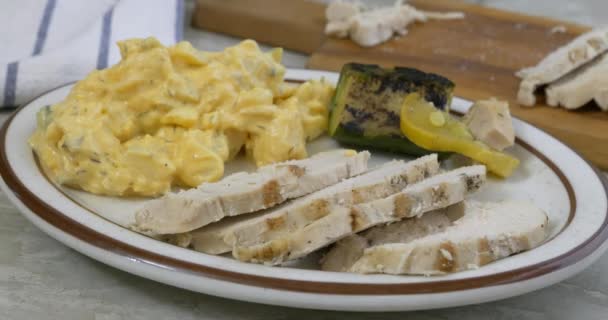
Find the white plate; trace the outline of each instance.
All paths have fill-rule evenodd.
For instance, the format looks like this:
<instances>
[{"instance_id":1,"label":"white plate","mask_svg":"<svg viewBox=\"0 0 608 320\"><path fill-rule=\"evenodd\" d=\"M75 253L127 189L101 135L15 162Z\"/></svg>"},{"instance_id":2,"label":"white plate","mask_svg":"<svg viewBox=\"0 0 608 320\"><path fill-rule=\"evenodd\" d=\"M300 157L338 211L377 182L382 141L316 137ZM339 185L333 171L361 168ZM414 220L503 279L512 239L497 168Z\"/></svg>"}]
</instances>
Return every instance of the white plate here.
<instances>
[{"instance_id":1,"label":"white plate","mask_svg":"<svg viewBox=\"0 0 608 320\"><path fill-rule=\"evenodd\" d=\"M550 240L536 249L516 255L474 270L438 277L371 275L325 272L310 269L315 265L314 257L285 267L270 267L239 262L227 257L208 255L177 247L148 238L121 227L132 218L132 209L140 200L128 200L97 196L53 185L39 170L27 140L36 127L35 114L41 107L58 102L69 92L71 86L64 86L41 96L17 110L0 131L0 172L3 178L2 188L26 217L45 232L77 251L112 266L140 276L186 289L229 298L262 303L297 307L339 310L376 311L425 309L478 303L514 296L550 285L578 273L600 256L607 247L605 241L608 237L608 204L606 183L596 170L569 148L542 131L520 120L514 120L518 144L510 150L521 160L521 165L513 176L506 180L491 179L475 198L486 200L527 199L544 209L550 217ZM289 69L286 78L296 80L324 77L331 81L337 81L336 73ZM331 139L323 138L310 145L312 152L337 147ZM397 156L374 152L372 164L381 163ZM470 102L455 98L452 109L462 112L468 108Z\"/></svg>"}]
</instances>

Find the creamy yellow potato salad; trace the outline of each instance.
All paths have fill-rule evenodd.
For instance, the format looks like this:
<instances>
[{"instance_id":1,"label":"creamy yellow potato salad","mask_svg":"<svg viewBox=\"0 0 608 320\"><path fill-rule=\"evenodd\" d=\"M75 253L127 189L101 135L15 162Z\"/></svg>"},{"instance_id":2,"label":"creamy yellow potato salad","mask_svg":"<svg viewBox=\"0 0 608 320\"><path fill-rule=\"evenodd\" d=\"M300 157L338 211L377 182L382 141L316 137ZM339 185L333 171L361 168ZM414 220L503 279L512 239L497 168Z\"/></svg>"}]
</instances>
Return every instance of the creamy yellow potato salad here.
<instances>
[{"instance_id":1,"label":"creamy yellow potato salad","mask_svg":"<svg viewBox=\"0 0 608 320\"><path fill-rule=\"evenodd\" d=\"M333 86L321 80L296 85L284 82L285 69L281 64L281 48L263 53L254 40L246 40L221 52L205 52L196 50L186 41L166 48L154 38L124 40L118 43L122 58L119 63L107 69L94 71L75 85L64 101L43 109L37 114L37 129L29 141L46 173L59 183L98 194L118 196L156 196L167 192L172 186L195 187L202 183L218 180L223 176L224 164L244 149L258 166L275 162L306 157L305 141L316 138L326 130L328 113L327 106L334 90Z\"/></svg>"}]
</instances>

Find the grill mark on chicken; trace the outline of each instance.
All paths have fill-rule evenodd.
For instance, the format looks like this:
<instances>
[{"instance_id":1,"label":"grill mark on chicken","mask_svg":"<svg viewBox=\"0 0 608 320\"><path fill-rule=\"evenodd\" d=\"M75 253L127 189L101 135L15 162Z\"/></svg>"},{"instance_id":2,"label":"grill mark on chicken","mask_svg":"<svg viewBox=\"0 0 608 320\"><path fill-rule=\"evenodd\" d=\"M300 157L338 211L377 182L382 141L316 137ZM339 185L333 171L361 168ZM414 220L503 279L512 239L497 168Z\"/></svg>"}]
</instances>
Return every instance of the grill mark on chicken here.
<instances>
[{"instance_id":1,"label":"grill mark on chicken","mask_svg":"<svg viewBox=\"0 0 608 320\"><path fill-rule=\"evenodd\" d=\"M287 167L290 172L295 176L299 178L299 177L303 176L306 172L306 168L295 165L288 165Z\"/></svg>"},{"instance_id":2,"label":"grill mark on chicken","mask_svg":"<svg viewBox=\"0 0 608 320\"><path fill-rule=\"evenodd\" d=\"M242 249L237 251L237 254L241 260L249 260L253 262L269 261L276 257L280 256L289 251L289 246L288 241L282 239L274 240L264 245L258 249L250 250Z\"/></svg>"},{"instance_id":3,"label":"grill mark on chicken","mask_svg":"<svg viewBox=\"0 0 608 320\"><path fill-rule=\"evenodd\" d=\"M353 204L358 204L364 202L365 202L365 200L360 191L361 190L354 189L350 191L352 192L351 193Z\"/></svg>"},{"instance_id":4,"label":"grill mark on chicken","mask_svg":"<svg viewBox=\"0 0 608 320\"><path fill-rule=\"evenodd\" d=\"M393 210L393 215L396 217L404 217L408 216L411 210L412 202L411 198L404 194L399 194L394 197Z\"/></svg>"},{"instance_id":5,"label":"grill mark on chicken","mask_svg":"<svg viewBox=\"0 0 608 320\"><path fill-rule=\"evenodd\" d=\"M354 208L353 207L350 211L349 215L351 224L351 230L353 231L357 231L363 227L364 223L363 219L362 217L358 210Z\"/></svg>"},{"instance_id":6,"label":"grill mark on chicken","mask_svg":"<svg viewBox=\"0 0 608 320\"><path fill-rule=\"evenodd\" d=\"M425 174L426 168L424 167L417 167L412 177L408 182L408 184L410 180L419 181L423 180L425 178Z\"/></svg>"},{"instance_id":7,"label":"grill mark on chicken","mask_svg":"<svg viewBox=\"0 0 608 320\"><path fill-rule=\"evenodd\" d=\"M481 177L477 176L467 176L463 174L462 176L465 180L467 188L467 192L471 192L475 191L479 189L483 183L483 179Z\"/></svg>"},{"instance_id":8,"label":"grill mark on chicken","mask_svg":"<svg viewBox=\"0 0 608 320\"><path fill-rule=\"evenodd\" d=\"M278 217L273 217L266 219L266 223L268 228L270 231L278 229L284 226L285 225L285 221L284 217L280 216Z\"/></svg>"},{"instance_id":9,"label":"grill mark on chicken","mask_svg":"<svg viewBox=\"0 0 608 320\"><path fill-rule=\"evenodd\" d=\"M328 201L324 199L319 199L312 202L305 214L306 218L310 221L314 221L319 219L329 214L330 210L329 209L330 205Z\"/></svg>"},{"instance_id":10,"label":"grill mark on chicken","mask_svg":"<svg viewBox=\"0 0 608 320\"><path fill-rule=\"evenodd\" d=\"M271 180L265 184L262 189L263 198L263 202L266 208L277 204L283 201L280 189L279 183L275 180Z\"/></svg>"},{"instance_id":11,"label":"grill mark on chicken","mask_svg":"<svg viewBox=\"0 0 608 320\"><path fill-rule=\"evenodd\" d=\"M447 202L448 198L449 198L447 192L447 185L444 183L442 183L432 188L431 193L432 203L437 204Z\"/></svg>"},{"instance_id":12,"label":"grill mark on chicken","mask_svg":"<svg viewBox=\"0 0 608 320\"><path fill-rule=\"evenodd\" d=\"M456 258L457 260L456 251L454 245L450 242L444 242L440 245L435 266L436 269L446 273L455 271L456 265Z\"/></svg>"},{"instance_id":13,"label":"grill mark on chicken","mask_svg":"<svg viewBox=\"0 0 608 320\"><path fill-rule=\"evenodd\" d=\"M477 246L478 258L478 262L479 266L482 266L487 264L493 261L493 255L488 240L485 238L478 240Z\"/></svg>"}]
</instances>

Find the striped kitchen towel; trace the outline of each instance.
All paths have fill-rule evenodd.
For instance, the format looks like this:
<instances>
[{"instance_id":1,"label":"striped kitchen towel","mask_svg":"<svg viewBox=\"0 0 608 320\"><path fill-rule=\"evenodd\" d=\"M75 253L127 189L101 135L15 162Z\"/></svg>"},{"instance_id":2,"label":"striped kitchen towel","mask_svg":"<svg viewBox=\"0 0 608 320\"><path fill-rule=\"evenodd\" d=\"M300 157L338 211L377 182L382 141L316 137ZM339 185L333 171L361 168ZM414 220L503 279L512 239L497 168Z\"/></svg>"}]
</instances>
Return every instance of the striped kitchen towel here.
<instances>
[{"instance_id":1,"label":"striped kitchen towel","mask_svg":"<svg viewBox=\"0 0 608 320\"><path fill-rule=\"evenodd\" d=\"M115 45L116 41L129 38L154 36L167 45L182 40L184 5L182 0L21 0L19 1L0 1L0 20L4 29L0 33L0 42L2 46L0 53L0 107L4 108L15 107L42 93L66 83L81 79L94 69L101 69L120 61L119 49Z\"/></svg>"}]
</instances>

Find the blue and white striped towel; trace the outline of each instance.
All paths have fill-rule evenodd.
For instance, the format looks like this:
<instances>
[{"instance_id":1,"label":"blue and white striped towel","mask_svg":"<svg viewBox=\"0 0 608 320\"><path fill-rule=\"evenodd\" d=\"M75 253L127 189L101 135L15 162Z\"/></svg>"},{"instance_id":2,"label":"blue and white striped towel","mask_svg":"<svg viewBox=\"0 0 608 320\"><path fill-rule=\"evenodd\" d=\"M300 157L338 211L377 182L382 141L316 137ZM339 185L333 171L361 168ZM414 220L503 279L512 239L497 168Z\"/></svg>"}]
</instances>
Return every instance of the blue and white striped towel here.
<instances>
[{"instance_id":1,"label":"blue and white striped towel","mask_svg":"<svg viewBox=\"0 0 608 320\"><path fill-rule=\"evenodd\" d=\"M164 44L172 44L182 39L184 6L182 0L21 0L19 1L0 1L0 19L3 29L0 34L0 107L4 108L17 106L44 92L63 84L81 79L95 68L101 69L120 61L119 49L115 45L116 41L128 38L155 36Z\"/></svg>"}]
</instances>

